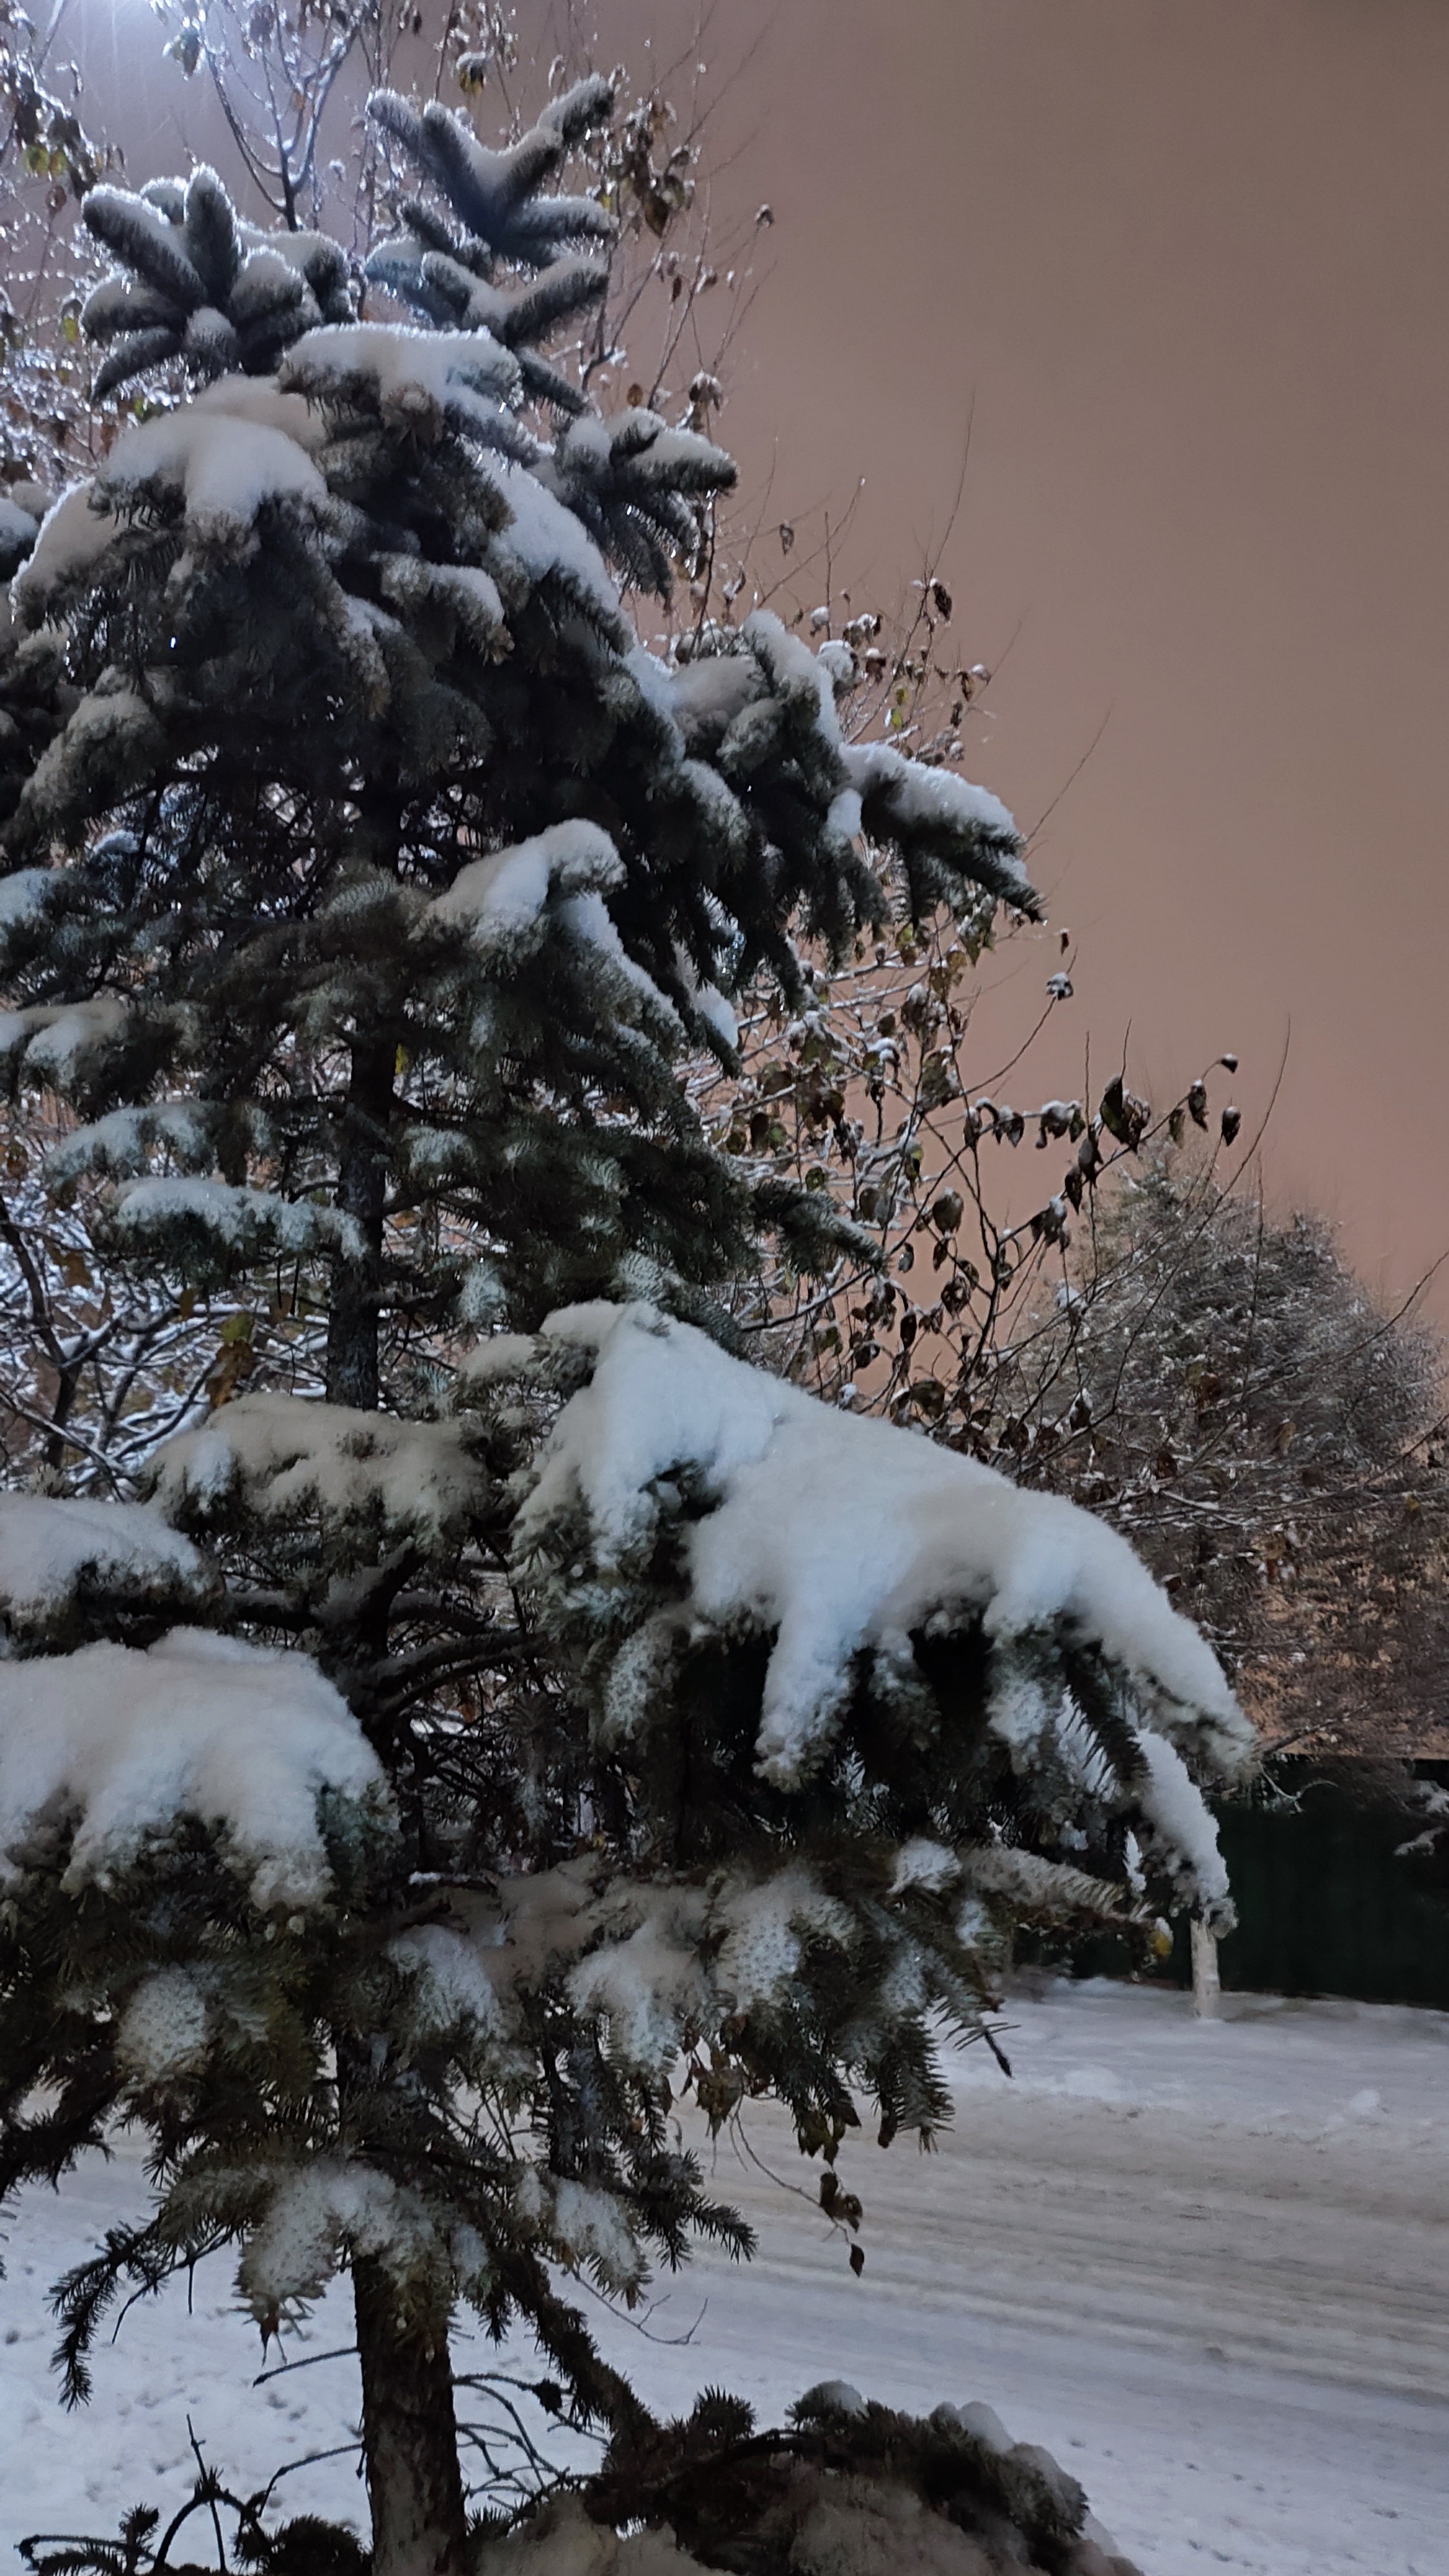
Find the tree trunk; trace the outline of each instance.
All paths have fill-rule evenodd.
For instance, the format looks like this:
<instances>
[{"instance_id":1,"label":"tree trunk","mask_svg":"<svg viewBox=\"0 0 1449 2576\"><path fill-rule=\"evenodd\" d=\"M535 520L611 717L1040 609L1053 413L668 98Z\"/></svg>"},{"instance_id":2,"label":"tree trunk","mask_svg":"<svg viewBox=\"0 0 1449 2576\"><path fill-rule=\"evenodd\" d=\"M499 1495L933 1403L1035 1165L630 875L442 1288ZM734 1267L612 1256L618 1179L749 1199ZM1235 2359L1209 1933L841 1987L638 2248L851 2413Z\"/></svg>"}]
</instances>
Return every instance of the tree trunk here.
<instances>
[{"instance_id":1,"label":"tree trunk","mask_svg":"<svg viewBox=\"0 0 1449 2576\"><path fill-rule=\"evenodd\" d=\"M360 1256L337 1254L332 1266L327 1355L327 1397L330 1402L366 1410L376 1409L379 1391L379 1301L386 1174L386 1140L391 1109L397 1046L390 1032L358 1037L353 1046L351 1078L343 1120L336 1203L340 1212L352 1219L362 1240Z\"/></svg>"},{"instance_id":2,"label":"tree trunk","mask_svg":"<svg viewBox=\"0 0 1449 2576\"><path fill-rule=\"evenodd\" d=\"M1191 1951L1193 1975L1193 2009L1198 2018L1217 2019L1220 2012L1220 1982L1218 1962L1218 1936L1203 1922L1195 1918L1191 1922Z\"/></svg>"},{"instance_id":3,"label":"tree trunk","mask_svg":"<svg viewBox=\"0 0 1449 2576\"><path fill-rule=\"evenodd\" d=\"M363 2397L362 2430L372 2524L373 2576L468 2576L469 2556L446 2325L430 2340L405 2332L398 2321L396 2292L375 2259L359 2258L352 2264Z\"/></svg>"}]
</instances>

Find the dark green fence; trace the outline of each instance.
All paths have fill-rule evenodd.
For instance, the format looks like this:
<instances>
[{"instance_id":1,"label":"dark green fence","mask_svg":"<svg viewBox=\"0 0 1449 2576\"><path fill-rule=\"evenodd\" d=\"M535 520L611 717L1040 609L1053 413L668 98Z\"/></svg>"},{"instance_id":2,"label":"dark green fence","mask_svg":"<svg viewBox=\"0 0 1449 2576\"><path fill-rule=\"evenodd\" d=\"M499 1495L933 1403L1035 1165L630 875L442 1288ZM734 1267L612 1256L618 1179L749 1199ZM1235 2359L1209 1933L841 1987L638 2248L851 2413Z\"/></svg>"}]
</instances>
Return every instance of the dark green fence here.
<instances>
[{"instance_id":1,"label":"dark green fence","mask_svg":"<svg viewBox=\"0 0 1449 2576\"><path fill-rule=\"evenodd\" d=\"M1220 1974L1225 1988L1403 2003L1449 2009L1449 1894L1442 1860L1436 1869L1396 1852L1424 1823L1385 1795L1369 1766L1279 1759L1271 1786L1217 1808L1220 1834L1239 1917L1239 1928L1220 1945ZM1128 1963L1121 1944L1101 1942L1083 1947L1073 1962L1078 1973L1123 1974ZM1163 1974L1184 1985L1191 1981L1186 1924L1182 1922ZM1416 1764L1417 1775L1449 1788L1449 1763Z\"/></svg>"}]
</instances>

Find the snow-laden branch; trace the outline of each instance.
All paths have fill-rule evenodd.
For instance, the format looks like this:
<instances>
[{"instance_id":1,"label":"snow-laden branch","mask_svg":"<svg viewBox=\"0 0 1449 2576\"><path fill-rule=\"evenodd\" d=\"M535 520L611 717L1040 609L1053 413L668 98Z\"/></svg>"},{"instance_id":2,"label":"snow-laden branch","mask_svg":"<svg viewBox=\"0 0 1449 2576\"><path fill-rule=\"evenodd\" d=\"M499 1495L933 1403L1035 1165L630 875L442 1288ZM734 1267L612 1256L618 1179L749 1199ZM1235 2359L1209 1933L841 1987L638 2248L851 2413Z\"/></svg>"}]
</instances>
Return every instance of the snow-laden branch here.
<instances>
[{"instance_id":1,"label":"snow-laden branch","mask_svg":"<svg viewBox=\"0 0 1449 2576\"><path fill-rule=\"evenodd\" d=\"M135 1864L147 1844L188 1821L212 1828L258 1909L296 1911L324 1902L332 1883L317 1811L322 1792L382 1810L386 1796L381 1768L336 1688L301 1654L273 1652L195 1628L176 1628L145 1652L108 1643L0 1667L0 1881L13 1887L69 1826L74 1829L64 1883L70 1891L108 1880Z\"/></svg>"},{"instance_id":2,"label":"snow-laden branch","mask_svg":"<svg viewBox=\"0 0 1449 2576\"><path fill-rule=\"evenodd\" d=\"M511 1373L575 1386L523 1484L514 1537L515 1564L570 1615L611 1585L618 1597L602 1727L620 1744L646 1734L686 1650L751 1633L770 1639L755 1752L761 1778L792 1792L821 1767L863 1676L880 1699L924 1724L925 1687L915 1641L978 1634L987 1652L985 1721L1020 1775L1055 1766L1077 1772L1086 1801L1103 1788L1076 1743L1099 1701L1110 1709L1112 1794L1153 1848L1151 1856L1197 1903L1216 1909L1227 1895L1211 1820L1181 1756L1209 1775L1231 1776L1245 1761L1252 1737L1209 1646L1171 1604L1123 1539L1075 1505L1017 1488L994 1471L903 1429L834 1410L646 1306L591 1306L556 1313L535 1341L502 1336L476 1350L461 1376L465 1403ZM680 1571L675 1596L628 1614L629 1588L654 1561L662 1538L672 1538Z\"/></svg>"}]
</instances>

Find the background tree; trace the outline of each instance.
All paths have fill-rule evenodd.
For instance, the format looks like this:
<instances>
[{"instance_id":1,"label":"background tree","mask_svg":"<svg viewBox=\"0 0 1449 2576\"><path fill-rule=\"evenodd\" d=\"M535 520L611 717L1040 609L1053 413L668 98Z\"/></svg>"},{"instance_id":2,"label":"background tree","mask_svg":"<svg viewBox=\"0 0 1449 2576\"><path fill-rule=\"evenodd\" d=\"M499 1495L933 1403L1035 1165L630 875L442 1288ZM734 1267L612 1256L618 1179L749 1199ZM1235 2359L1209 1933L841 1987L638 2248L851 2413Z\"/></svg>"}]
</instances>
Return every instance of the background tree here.
<instances>
[{"instance_id":1,"label":"background tree","mask_svg":"<svg viewBox=\"0 0 1449 2576\"><path fill-rule=\"evenodd\" d=\"M1387 1752L1433 1749L1443 1693L1443 1390L1440 1348L1408 1304L1387 1310L1343 1264L1328 1226L1302 1214L1283 1222L1172 1150L1144 1158L1099 1209L1072 1270L1073 1301L1028 1355L1022 1390L1041 1478L1101 1509L1124 1530L1242 1678L1267 1742Z\"/></svg>"}]
</instances>

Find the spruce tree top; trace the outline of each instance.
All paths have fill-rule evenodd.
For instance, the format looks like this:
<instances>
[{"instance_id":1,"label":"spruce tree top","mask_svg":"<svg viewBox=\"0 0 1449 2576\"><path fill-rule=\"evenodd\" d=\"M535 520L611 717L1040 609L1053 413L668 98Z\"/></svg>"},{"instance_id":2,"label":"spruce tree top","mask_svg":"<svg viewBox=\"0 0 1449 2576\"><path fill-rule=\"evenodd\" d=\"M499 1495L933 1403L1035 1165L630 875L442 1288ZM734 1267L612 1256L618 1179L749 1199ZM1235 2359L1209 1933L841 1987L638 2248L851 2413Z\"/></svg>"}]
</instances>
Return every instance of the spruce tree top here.
<instances>
[{"instance_id":1,"label":"spruce tree top","mask_svg":"<svg viewBox=\"0 0 1449 2576\"><path fill-rule=\"evenodd\" d=\"M202 164L186 181L154 181L135 194L110 186L94 187L83 200L83 221L121 264L88 298L80 319L87 337L111 349L94 382L93 399L99 402L148 370L179 362L193 378L205 382L237 369L249 375L270 373L282 351L318 322L337 323L352 317L347 260L337 244L322 235L280 229L266 233L240 221L216 172Z\"/></svg>"}]
</instances>

